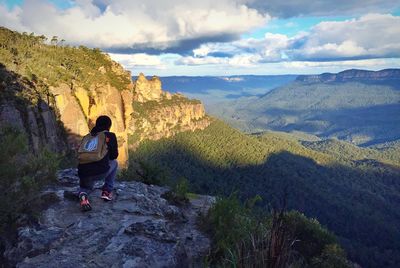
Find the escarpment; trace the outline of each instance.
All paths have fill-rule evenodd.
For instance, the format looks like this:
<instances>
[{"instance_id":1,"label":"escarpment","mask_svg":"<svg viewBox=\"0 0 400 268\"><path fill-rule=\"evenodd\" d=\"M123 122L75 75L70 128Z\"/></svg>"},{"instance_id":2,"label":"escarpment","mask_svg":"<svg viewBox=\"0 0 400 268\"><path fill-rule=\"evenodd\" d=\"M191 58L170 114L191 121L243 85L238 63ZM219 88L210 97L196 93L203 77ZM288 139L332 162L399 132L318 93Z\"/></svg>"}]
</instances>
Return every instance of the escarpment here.
<instances>
[{"instance_id":1,"label":"escarpment","mask_svg":"<svg viewBox=\"0 0 400 268\"><path fill-rule=\"evenodd\" d=\"M157 139L171 136L178 132L205 128L209 124L209 120L205 114L203 105L198 101L188 99L178 94L173 95L162 90L161 80L155 75L149 80L141 73L136 81L132 81L131 73L114 61L106 54L97 49L51 45L46 44L43 38L38 36L22 34L0 27L0 126L11 125L20 129L27 134L33 150L40 151L44 145L54 151L61 152L76 148L82 136L87 134L94 125L98 115L108 115L112 121L111 131L116 133L119 146L118 162L124 167L128 159L128 137L134 145L145 139Z\"/></svg>"},{"instance_id":2,"label":"escarpment","mask_svg":"<svg viewBox=\"0 0 400 268\"><path fill-rule=\"evenodd\" d=\"M123 165L128 159L127 149L128 126L131 122L130 117L126 112L131 110L132 100L132 95L129 87L121 91L114 87L108 84L103 84L91 85L88 91L78 85L68 86L64 83L56 87L52 87L51 90L55 97L56 106L60 112L60 118L68 132L68 137L69 143L72 147L76 147L79 141L79 137L87 134L94 125L98 116L102 115L106 115L110 117L113 123L110 131L115 132L118 138L119 150L120 154L118 160Z\"/></svg>"},{"instance_id":3,"label":"escarpment","mask_svg":"<svg viewBox=\"0 0 400 268\"><path fill-rule=\"evenodd\" d=\"M38 153L44 147L56 152L63 152L68 148L64 137L64 132L62 126L57 118L56 112L52 103L52 95L40 91L43 85L26 80L16 73L8 70L0 62L0 127L12 127L20 130L25 133L31 145L31 151Z\"/></svg>"},{"instance_id":4,"label":"escarpment","mask_svg":"<svg viewBox=\"0 0 400 268\"><path fill-rule=\"evenodd\" d=\"M128 137L133 137L130 142L134 145L145 139L159 139L163 137L169 137L181 131L193 131L197 129L203 129L209 125L209 120L200 101L190 100L179 94L172 94L162 91L160 78L154 76L149 80L141 73L137 80L130 83L126 88L118 89L108 84L99 84L93 85L87 90L78 85L73 84L69 86L65 84L50 88L55 97L55 102L60 113L61 119L68 132L70 146L76 146L78 140L75 138L85 135L95 123L96 118L101 115L108 115L112 120L113 124L111 130L117 134L120 154L118 161L124 166L128 159Z\"/></svg>"},{"instance_id":5,"label":"escarpment","mask_svg":"<svg viewBox=\"0 0 400 268\"><path fill-rule=\"evenodd\" d=\"M165 137L169 137L183 131L192 131L206 128L210 123L210 119L205 113L204 106L200 101L189 99L180 94L173 94L160 90L161 86L161 82L158 77L153 76L151 80L147 80L141 73L135 82L134 93L134 101L133 105L132 124L133 128L132 135L132 146L143 140L147 139L156 140Z\"/></svg>"}]
</instances>

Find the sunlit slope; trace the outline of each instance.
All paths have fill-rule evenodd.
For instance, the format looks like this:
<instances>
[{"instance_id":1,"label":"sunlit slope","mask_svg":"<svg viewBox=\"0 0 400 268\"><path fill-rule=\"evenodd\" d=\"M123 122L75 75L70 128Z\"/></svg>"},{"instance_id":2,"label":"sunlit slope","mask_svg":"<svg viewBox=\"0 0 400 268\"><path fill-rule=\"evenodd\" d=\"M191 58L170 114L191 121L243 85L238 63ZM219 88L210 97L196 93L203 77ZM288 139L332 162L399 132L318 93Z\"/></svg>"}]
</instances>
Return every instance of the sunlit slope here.
<instances>
[{"instance_id":1,"label":"sunlit slope","mask_svg":"<svg viewBox=\"0 0 400 268\"><path fill-rule=\"evenodd\" d=\"M367 145L395 140L400 136L400 91L399 84L392 81L365 82L320 82L312 83L297 81L275 89L260 97L246 98L232 102L228 102L214 106L210 110L211 114L218 116L232 125L248 132L256 132L264 130L293 131L300 131L324 137L335 137L342 140L350 141L355 144Z\"/></svg>"},{"instance_id":2,"label":"sunlit slope","mask_svg":"<svg viewBox=\"0 0 400 268\"><path fill-rule=\"evenodd\" d=\"M251 197L257 194L263 197L264 205L276 202L286 191L289 201L289 207L305 212L307 216L316 217L338 235L353 258L365 263L379 263L383 260L371 254L384 254L385 250L396 252L393 257L398 256L400 231L398 224L400 220L400 172L398 167L378 162L379 166L367 161L361 165L346 158L341 159L333 155L313 150L302 145L295 137L291 138L279 133L268 133L257 136L250 136L233 129L222 122L216 120L206 130L179 134L175 137L154 142L144 142L136 152L131 153L131 161L152 163L168 173L173 178L185 177L190 181L192 190L203 193L228 194L237 190L242 197Z\"/></svg>"}]
</instances>

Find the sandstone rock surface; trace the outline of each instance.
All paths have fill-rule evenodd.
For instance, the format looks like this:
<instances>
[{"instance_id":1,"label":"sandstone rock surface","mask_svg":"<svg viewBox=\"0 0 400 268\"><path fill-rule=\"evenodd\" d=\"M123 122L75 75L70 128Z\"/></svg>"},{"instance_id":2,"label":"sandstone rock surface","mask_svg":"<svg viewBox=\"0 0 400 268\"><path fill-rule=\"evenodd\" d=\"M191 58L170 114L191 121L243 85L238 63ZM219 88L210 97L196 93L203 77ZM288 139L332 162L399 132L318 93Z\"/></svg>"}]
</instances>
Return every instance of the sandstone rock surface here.
<instances>
[{"instance_id":1,"label":"sandstone rock surface","mask_svg":"<svg viewBox=\"0 0 400 268\"><path fill-rule=\"evenodd\" d=\"M145 77L143 73L140 73L136 81L135 82L134 90L135 94L135 100L139 102L144 102L152 100L160 100L162 97L162 88L160 79L158 77L154 76L149 80Z\"/></svg>"},{"instance_id":2,"label":"sandstone rock surface","mask_svg":"<svg viewBox=\"0 0 400 268\"><path fill-rule=\"evenodd\" d=\"M90 194L93 210L86 213L80 212L77 200L71 200L64 197L64 193L77 188L78 180L75 169L69 169L59 173L59 180L61 185L46 190L45 195L53 195L57 201L42 213L38 226L21 227L18 232L18 242L16 246L7 250L4 255L18 267L175 267L202 266L202 259L208 252L210 248L210 240L196 228L196 221L201 213L205 213L214 201L214 197L200 196L185 207L178 207L170 204L160 196L169 189L163 187L146 185L139 182L116 182L115 201L105 202L99 198L100 190L96 190Z\"/></svg>"},{"instance_id":3,"label":"sandstone rock surface","mask_svg":"<svg viewBox=\"0 0 400 268\"><path fill-rule=\"evenodd\" d=\"M162 84L159 78L155 76L148 80L141 72L136 81L132 81L131 74L120 65L107 56L107 60L111 63L111 69L101 66L97 69L102 74L106 74L110 79L94 79L89 82L73 80L69 81L61 80L51 86L41 81L41 91L35 90L35 83L27 83L16 74L9 71L4 68L0 68L0 75L4 81L0 81L0 89L15 96L0 99L0 125L11 124L26 133L34 151L38 153L45 145L55 152L65 152L68 148L74 150L79 146L82 136L86 135L94 125L98 115L108 115L113 123L111 129L117 136L119 148L118 162L121 167L126 167L128 162L128 148L134 148L141 141L145 139L158 139L171 136L182 131L192 131L198 129L203 129L208 126L209 121L205 114L203 105L198 101L189 100L181 95L168 93L162 90ZM143 114L136 114L134 108L135 104L149 104L157 103ZM123 77L126 83L115 84L111 83L115 77ZM24 105L17 105L15 101L17 95L25 101ZM129 140L132 135L131 142L135 145L130 147Z\"/></svg>"}]
</instances>

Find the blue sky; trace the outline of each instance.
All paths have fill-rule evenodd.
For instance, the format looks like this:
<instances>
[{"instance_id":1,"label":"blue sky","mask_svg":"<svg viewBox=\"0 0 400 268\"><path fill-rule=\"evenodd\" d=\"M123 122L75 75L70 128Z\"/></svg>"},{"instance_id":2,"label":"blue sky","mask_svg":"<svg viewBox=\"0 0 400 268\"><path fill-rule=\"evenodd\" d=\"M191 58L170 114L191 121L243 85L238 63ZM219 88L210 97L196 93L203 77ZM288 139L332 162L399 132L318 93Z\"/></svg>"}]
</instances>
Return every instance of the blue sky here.
<instances>
[{"instance_id":1,"label":"blue sky","mask_svg":"<svg viewBox=\"0 0 400 268\"><path fill-rule=\"evenodd\" d=\"M316 0L311 3L307 0L218 0L146 0L72 0L68 1L54 0L0 0L0 25L14 30L32 32L49 36L57 35L71 45L83 45L100 48L110 54L113 59L121 63L134 74L141 72L151 75L226 75L249 74L296 74L330 72L335 72L350 68L369 69L400 68L400 1L376 0L338 0L332 1Z\"/></svg>"}]
</instances>

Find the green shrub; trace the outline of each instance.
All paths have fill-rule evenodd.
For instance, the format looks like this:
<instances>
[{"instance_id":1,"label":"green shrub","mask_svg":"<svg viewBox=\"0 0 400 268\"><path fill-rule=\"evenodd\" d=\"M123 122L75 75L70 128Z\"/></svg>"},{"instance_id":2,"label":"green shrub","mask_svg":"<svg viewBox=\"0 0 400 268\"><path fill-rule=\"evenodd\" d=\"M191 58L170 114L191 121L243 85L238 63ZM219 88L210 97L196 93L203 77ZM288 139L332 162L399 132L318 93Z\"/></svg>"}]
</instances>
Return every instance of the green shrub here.
<instances>
[{"instance_id":1,"label":"green shrub","mask_svg":"<svg viewBox=\"0 0 400 268\"><path fill-rule=\"evenodd\" d=\"M225 267L339 267L346 268L350 267L344 252L336 242L335 236L319 224L316 220L307 218L302 214L295 211L287 212L283 210L273 211L268 215L261 215L255 210L254 205L260 198L256 197L243 203L239 201L235 193L226 198L219 198L203 220L202 224L210 234L214 245L210 260L213 265Z\"/></svg>"},{"instance_id":2,"label":"green shrub","mask_svg":"<svg viewBox=\"0 0 400 268\"><path fill-rule=\"evenodd\" d=\"M343 249L341 248L336 244L328 244L330 245L326 245L322 252L323 253L319 256L315 257L311 260L311 266L317 268L346 268L351 267L350 263L346 260L346 255Z\"/></svg>"},{"instance_id":3,"label":"green shrub","mask_svg":"<svg viewBox=\"0 0 400 268\"><path fill-rule=\"evenodd\" d=\"M211 256L211 261L224 266L228 265L237 266L242 260L243 254L243 245L247 244L251 235L259 235L262 228L252 213L252 207L243 205L239 200L236 193L235 193L225 198L218 198L217 201L210 210L206 218L202 224L211 235L214 247ZM247 203L249 204L254 204L259 197L258 197Z\"/></svg>"},{"instance_id":4,"label":"green shrub","mask_svg":"<svg viewBox=\"0 0 400 268\"><path fill-rule=\"evenodd\" d=\"M173 190L178 198L184 200L188 200L187 195L189 188L189 181L184 177L180 177L173 187Z\"/></svg>"},{"instance_id":5,"label":"green shrub","mask_svg":"<svg viewBox=\"0 0 400 268\"><path fill-rule=\"evenodd\" d=\"M42 187L55 180L58 167L60 160L58 156L48 150L44 149L37 156L28 151L28 141L25 135L17 130L9 127L0 128L0 146L3 150L0 150L0 190L2 194L0 197L0 234L16 226L13 226L21 215L26 214L31 216L37 213L38 204L37 195Z\"/></svg>"},{"instance_id":6,"label":"green shrub","mask_svg":"<svg viewBox=\"0 0 400 268\"><path fill-rule=\"evenodd\" d=\"M129 168L121 171L120 176L122 178L125 180L134 180L142 182L146 184L161 185L166 185L168 182L168 177L165 171L161 168L155 165L148 162L140 161L136 163L131 162Z\"/></svg>"}]
</instances>

